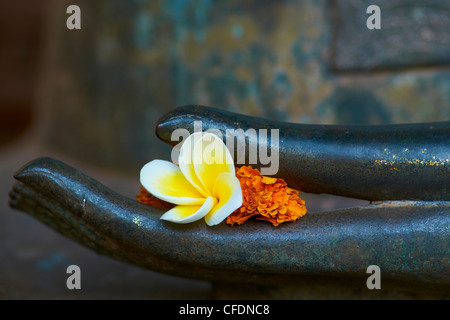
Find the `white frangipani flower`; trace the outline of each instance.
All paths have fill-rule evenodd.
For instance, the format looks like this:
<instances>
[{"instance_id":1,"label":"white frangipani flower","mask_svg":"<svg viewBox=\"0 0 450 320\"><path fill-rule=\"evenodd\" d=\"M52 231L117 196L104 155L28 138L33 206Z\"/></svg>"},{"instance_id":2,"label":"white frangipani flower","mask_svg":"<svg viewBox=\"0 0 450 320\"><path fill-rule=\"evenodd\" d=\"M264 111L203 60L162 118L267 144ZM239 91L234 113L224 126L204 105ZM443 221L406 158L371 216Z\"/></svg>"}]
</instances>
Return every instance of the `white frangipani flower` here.
<instances>
[{"instance_id":1,"label":"white frangipani flower","mask_svg":"<svg viewBox=\"0 0 450 320\"><path fill-rule=\"evenodd\" d=\"M196 132L188 137L184 142L179 153L178 166L168 161L160 160L154 160L148 163L140 171L140 182L145 189L159 199L175 204L176 206L162 215L161 219L178 223L188 223L199 220L204 217L207 224L211 226L219 224L230 214L241 206L243 201L240 183L235 174L234 162L229 151L221 139L212 133Z\"/></svg>"}]
</instances>

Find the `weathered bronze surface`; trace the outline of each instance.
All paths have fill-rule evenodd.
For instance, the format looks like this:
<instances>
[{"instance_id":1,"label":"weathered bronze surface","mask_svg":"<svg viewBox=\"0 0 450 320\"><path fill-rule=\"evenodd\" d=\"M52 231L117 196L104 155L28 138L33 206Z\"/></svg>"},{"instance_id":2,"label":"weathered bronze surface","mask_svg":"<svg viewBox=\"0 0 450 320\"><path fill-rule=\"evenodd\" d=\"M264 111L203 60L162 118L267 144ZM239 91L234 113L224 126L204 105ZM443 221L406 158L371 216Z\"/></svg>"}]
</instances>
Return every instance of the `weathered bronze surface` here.
<instances>
[{"instance_id":1,"label":"weathered bronze surface","mask_svg":"<svg viewBox=\"0 0 450 320\"><path fill-rule=\"evenodd\" d=\"M392 125L365 126L323 125L311 125L287 123L233 113L224 110L199 106L187 106L178 108L162 117L158 123L156 133L163 140L174 145L180 141L172 141L171 135L176 129L183 128L194 132L194 121L201 121L202 130L214 129L219 130L225 138L228 130L240 128L245 132L249 129L267 129L270 143L270 129L279 129L279 147L270 151L279 153L279 170L276 176L285 179L289 185L305 192L316 193L326 193L372 201L389 200L450 200L450 122ZM245 154L249 154L249 140L242 135L233 134L237 142L245 143ZM268 165L259 163L257 167L264 167Z\"/></svg>"},{"instance_id":2,"label":"weathered bronze surface","mask_svg":"<svg viewBox=\"0 0 450 320\"><path fill-rule=\"evenodd\" d=\"M383 283L398 282L403 289L418 285L427 288L433 287L435 294L444 295L450 284L448 248L450 202L396 201L306 215L300 222L275 227L260 221L250 221L240 227L231 227L223 223L215 227L208 227L201 221L188 225L179 225L159 220L162 210L144 205L118 194L91 178L61 162L50 158L40 158L29 163L16 173L15 177L18 181L10 194L12 207L28 213L64 235L102 254L149 269L174 275L218 282L234 282L278 286L305 282L319 284L330 283L365 282L367 266L374 264L379 265L383 273Z\"/></svg>"}]
</instances>

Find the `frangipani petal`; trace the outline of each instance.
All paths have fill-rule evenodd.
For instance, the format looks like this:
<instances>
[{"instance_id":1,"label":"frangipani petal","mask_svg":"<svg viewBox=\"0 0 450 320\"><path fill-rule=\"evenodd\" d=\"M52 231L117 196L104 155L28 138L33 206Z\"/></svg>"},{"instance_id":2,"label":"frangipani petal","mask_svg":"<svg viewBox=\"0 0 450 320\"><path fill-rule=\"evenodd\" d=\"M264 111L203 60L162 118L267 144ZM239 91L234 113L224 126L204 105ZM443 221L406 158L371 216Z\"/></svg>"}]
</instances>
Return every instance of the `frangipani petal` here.
<instances>
[{"instance_id":1,"label":"frangipani petal","mask_svg":"<svg viewBox=\"0 0 450 320\"><path fill-rule=\"evenodd\" d=\"M140 182L145 189L156 197L167 202L179 205L202 205L205 201L205 197L196 190L192 185L184 176L179 167L170 162L162 160L153 160L145 165L141 170L140 175Z\"/></svg>"},{"instance_id":2,"label":"frangipani petal","mask_svg":"<svg viewBox=\"0 0 450 320\"><path fill-rule=\"evenodd\" d=\"M163 214L160 219L164 220L183 224L186 223L190 223L198 220L204 217L213 207L218 201L212 197L208 197L202 205L181 205L177 206Z\"/></svg>"},{"instance_id":3,"label":"frangipani petal","mask_svg":"<svg viewBox=\"0 0 450 320\"><path fill-rule=\"evenodd\" d=\"M220 174L224 173L228 173L235 175L234 161L228 149L219 137L211 133L204 133L200 140L196 142L192 151L192 159L195 172L202 185L203 189L210 194L212 194L214 186Z\"/></svg>"},{"instance_id":4,"label":"frangipani petal","mask_svg":"<svg viewBox=\"0 0 450 320\"><path fill-rule=\"evenodd\" d=\"M180 150L178 162L179 163L179 167L181 171L185 177L203 196L207 197L209 193L204 190L203 185L197 176L194 167L192 157L194 146L202 137L204 133L202 132L197 132L190 135L183 143Z\"/></svg>"},{"instance_id":5,"label":"frangipani petal","mask_svg":"<svg viewBox=\"0 0 450 320\"><path fill-rule=\"evenodd\" d=\"M205 217L206 223L210 226L219 224L221 222L229 215L241 206L243 202L243 198L240 183L238 179L234 174L227 173L223 173L219 175L213 189L213 194L219 201Z\"/></svg>"}]
</instances>

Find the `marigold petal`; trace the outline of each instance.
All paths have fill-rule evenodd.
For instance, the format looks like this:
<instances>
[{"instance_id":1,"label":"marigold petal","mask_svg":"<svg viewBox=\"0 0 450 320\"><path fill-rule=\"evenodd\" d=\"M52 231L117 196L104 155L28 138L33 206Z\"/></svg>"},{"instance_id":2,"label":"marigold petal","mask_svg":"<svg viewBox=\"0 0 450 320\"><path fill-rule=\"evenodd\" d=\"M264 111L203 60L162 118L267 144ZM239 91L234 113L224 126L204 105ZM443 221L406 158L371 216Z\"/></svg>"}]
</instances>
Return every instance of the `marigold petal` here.
<instances>
[{"instance_id":1,"label":"marigold petal","mask_svg":"<svg viewBox=\"0 0 450 320\"><path fill-rule=\"evenodd\" d=\"M242 207L231 214L227 219L227 223L232 225L237 224L241 224L246 221L251 217L255 216L257 220L263 220L271 222L275 227L282 223L295 221L307 213L305 203L299 196L299 191L289 188L283 179L262 176L258 170L254 169L250 166L244 166L236 169L236 175L240 181L243 194L243 203Z\"/></svg>"},{"instance_id":2,"label":"marigold petal","mask_svg":"<svg viewBox=\"0 0 450 320\"><path fill-rule=\"evenodd\" d=\"M243 224L245 222L252 217L259 214L258 213L258 212L249 213L245 212L235 212L227 217L227 219L226 223L232 225L236 224L239 225Z\"/></svg>"},{"instance_id":3,"label":"marigold petal","mask_svg":"<svg viewBox=\"0 0 450 320\"><path fill-rule=\"evenodd\" d=\"M273 184L277 182L279 180L276 178L271 177L263 176L261 180L262 183L267 184Z\"/></svg>"}]
</instances>

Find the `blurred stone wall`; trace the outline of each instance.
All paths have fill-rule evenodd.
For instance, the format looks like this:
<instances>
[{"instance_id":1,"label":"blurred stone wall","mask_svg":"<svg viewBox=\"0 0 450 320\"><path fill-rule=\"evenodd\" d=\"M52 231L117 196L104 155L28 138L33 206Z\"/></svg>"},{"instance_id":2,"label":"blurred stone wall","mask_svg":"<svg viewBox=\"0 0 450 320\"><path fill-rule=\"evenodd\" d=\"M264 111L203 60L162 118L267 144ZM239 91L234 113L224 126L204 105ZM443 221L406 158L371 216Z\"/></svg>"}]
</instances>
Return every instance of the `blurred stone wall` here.
<instances>
[{"instance_id":1,"label":"blurred stone wall","mask_svg":"<svg viewBox=\"0 0 450 320\"><path fill-rule=\"evenodd\" d=\"M280 0L219 1L209 0L126 0L67 1L55 0L49 2L50 16L39 93L39 112L45 144L90 163L134 173L147 161L156 158L169 160L170 148L157 139L154 133L156 121L162 115L177 106L189 104L203 104L246 114L293 122L332 124L374 124L450 120L450 70L447 63L450 56L449 34L450 1L376 1L381 9L381 30L370 30L366 28L367 8L372 1ZM66 7L76 3L81 9L82 30L67 30L66 25Z\"/></svg>"}]
</instances>

